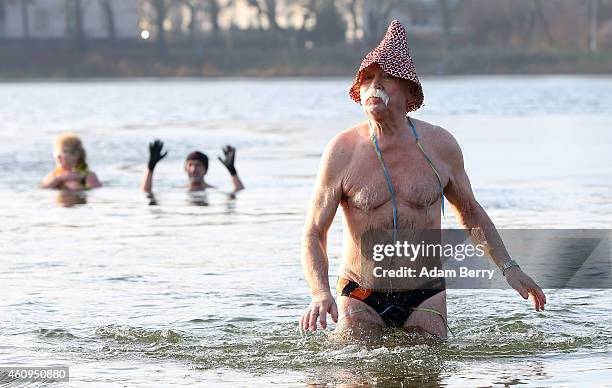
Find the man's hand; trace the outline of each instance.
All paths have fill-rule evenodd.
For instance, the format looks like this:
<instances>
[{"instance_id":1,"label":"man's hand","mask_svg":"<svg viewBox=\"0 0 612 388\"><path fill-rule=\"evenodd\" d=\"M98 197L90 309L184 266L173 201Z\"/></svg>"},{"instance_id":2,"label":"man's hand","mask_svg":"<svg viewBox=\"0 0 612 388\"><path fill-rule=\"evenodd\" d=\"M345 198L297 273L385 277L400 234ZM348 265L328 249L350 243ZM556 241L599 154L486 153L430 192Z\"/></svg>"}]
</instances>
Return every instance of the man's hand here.
<instances>
[{"instance_id":1,"label":"man's hand","mask_svg":"<svg viewBox=\"0 0 612 388\"><path fill-rule=\"evenodd\" d=\"M546 298L540 287L526 274L518 267L510 267L506 272L505 276L508 284L518 292L524 299L528 299L530 294L533 296L535 310L540 311L544 310L544 306L546 303Z\"/></svg>"},{"instance_id":2,"label":"man's hand","mask_svg":"<svg viewBox=\"0 0 612 388\"><path fill-rule=\"evenodd\" d=\"M168 151L162 154L163 146L164 145L162 141L157 139L150 143L149 144L149 152L150 154L148 164L148 170L153 171L157 163L167 155Z\"/></svg>"},{"instance_id":3,"label":"man's hand","mask_svg":"<svg viewBox=\"0 0 612 388\"><path fill-rule=\"evenodd\" d=\"M237 174L236 170L234 166L235 157L236 153L236 149L230 145L225 146L223 150L225 158L218 157L218 159L228 170L233 177Z\"/></svg>"},{"instance_id":4,"label":"man's hand","mask_svg":"<svg viewBox=\"0 0 612 388\"><path fill-rule=\"evenodd\" d=\"M336 324L338 320L338 311L336 303L331 293L327 293L320 296L313 296L309 306L301 317L299 322L300 326L300 330L305 331L309 329L314 332L317 328L317 319L318 317L322 330L327 328L326 315L329 313Z\"/></svg>"}]
</instances>

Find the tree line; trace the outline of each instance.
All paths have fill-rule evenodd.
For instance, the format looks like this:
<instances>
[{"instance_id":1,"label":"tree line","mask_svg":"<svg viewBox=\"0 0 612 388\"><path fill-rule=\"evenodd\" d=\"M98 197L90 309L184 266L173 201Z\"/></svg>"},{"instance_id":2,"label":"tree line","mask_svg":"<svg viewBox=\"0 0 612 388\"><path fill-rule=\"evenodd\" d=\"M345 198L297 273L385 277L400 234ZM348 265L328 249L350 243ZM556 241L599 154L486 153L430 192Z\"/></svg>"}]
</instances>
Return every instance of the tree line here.
<instances>
[{"instance_id":1,"label":"tree line","mask_svg":"<svg viewBox=\"0 0 612 388\"><path fill-rule=\"evenodd\" d=\"M429 31L409 30L409 37L415 44L448 51L467 46L478 47L502 47L520 49L587 49L595 51L612 47L612 0L337 0L139 0L139 27L148 31L160 55L165 56L173 46L214 47L231 50L243 47L280 48L291 50L307 50L313 47L341 45L370 46L378 41L391 18L406 18L408 22L427 26ZM112 45L117 44L116 15L112 0L65 0L67 38L79 51L87 50L88 41L83 24L86 3L97 1L107 30L107 40ZM38 0L0 0L0 20L7 4L19 2L24 39L30 38L30 25L28 8Z\"/></svg>"}]
</instances>

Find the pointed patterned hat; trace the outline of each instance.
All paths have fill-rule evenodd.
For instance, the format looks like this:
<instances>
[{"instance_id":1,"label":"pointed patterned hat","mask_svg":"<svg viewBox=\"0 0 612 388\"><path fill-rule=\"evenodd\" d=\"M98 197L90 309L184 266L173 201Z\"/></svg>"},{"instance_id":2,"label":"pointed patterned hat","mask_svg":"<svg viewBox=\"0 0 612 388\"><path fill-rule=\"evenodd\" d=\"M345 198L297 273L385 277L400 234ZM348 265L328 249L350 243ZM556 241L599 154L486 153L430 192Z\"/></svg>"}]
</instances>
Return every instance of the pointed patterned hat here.
<instances>
[{"instance_id":1,"label":"pointed patterned hat","mask_svg":"<svg viewBox=\"0 0 612 388\"><path fill-rule=\"evenodd\" d=\"M383 39L376 48L375 48L365 56L355 77L349 92L350 97L356 102L361 104L359 89L361 72L373 63L378 63L382 69L388 74L414 82L416 84L417 96L416 100L406 106L407 113L416 110L423 104L424 97L422 87L418 78L414 64L409 52L405 29L399 21L393 19Z\"/></svg>"}]
</instances>

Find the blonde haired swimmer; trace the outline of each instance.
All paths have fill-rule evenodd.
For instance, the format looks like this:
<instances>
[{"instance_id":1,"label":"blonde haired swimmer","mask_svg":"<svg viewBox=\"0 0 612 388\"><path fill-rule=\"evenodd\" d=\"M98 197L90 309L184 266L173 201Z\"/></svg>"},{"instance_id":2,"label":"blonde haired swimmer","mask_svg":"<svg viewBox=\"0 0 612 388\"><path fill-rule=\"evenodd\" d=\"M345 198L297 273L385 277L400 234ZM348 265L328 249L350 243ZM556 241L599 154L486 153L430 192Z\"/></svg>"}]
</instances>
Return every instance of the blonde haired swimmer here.
<instances>
[{"instance_id":1,"label":"blonde haired swimmer","mask_svg":"<svg viewBox=\"0 0 612 388\"><path fill-rule=\"evenodd\" d=\"M64 133L56 138L54 144L54 150L53 154L56 162L55 168L45 176L40 185L41 188L48 188L70 190L81 190L101 187L102 185L95 173L89 170L86 160L86 152L79 137L72 133Z\"/></svg>"}]
</instances>

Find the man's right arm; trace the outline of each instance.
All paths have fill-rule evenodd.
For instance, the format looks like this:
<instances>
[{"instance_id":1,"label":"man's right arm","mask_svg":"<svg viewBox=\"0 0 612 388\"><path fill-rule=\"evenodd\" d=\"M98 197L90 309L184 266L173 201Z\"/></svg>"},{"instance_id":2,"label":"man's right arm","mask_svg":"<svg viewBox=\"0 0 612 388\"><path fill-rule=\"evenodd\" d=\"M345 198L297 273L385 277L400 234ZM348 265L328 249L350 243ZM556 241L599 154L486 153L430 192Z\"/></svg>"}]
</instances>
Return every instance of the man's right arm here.
<instances>
[{"instance_id":1,"label":"man's right arm","mask_svg":"<svg viewBox=\"0 0 612 388\"><path fill-rule=\"evenodd\" d=\"M317 317L323 329L327 327L326 316L329 312L336 323L337 321L338 313L335 301L330 290L328 275L327 234L332 222L342 197L342 176L346 166L346 160L350 157L347 152L342 152L339 137L330 142L322 157L317 179L309 207L302 238L302 261L306 277L310 287L312 301L300 320L300 328L305 331L309 329L313 331L317 328Z\"/></svg>"},{"instance_id":2,"label":"man's right arm","mask_svg":"<svg viewBox=\"0 0 612 388\"><path fill-rule=\"evenodd\" d=\"M232 145L228 145L223 148L224 158L218 157L218 159L228 170L231 176L234 189L233 194L244 189L244 185L238 175L237 171L235 167L235 162L236 148L231 146Z\"/></svg>"},{"instance_id":3,"label":"man's right arm","mask_svg":"<svg viewBox=\"0 0 612 388\"><path fill-rule=\"evenodd\" d=\"M153 172L154 171L147 168L142 179L141 184L141 190L146 193L149 194L153 193L152 192L152 188Z\"/></svg>"},{"instance_id":4,"label":"man's right arm","mask_svg":"<svg viewBox=\"0 0 612 388\"><path fill-rule=\"evenodd\" d=\"M168 151L162 153L164 144L161 140L156 139L149 144L149 159L145 173L141 182L141 190L145 192L150 195L152 194L152 187L153 175L154 169L158 162L162 159L167 155Z\"/></svg>"}]
</instances>

